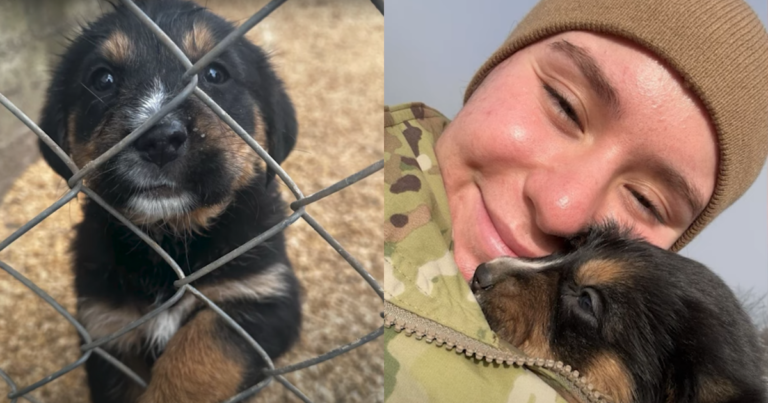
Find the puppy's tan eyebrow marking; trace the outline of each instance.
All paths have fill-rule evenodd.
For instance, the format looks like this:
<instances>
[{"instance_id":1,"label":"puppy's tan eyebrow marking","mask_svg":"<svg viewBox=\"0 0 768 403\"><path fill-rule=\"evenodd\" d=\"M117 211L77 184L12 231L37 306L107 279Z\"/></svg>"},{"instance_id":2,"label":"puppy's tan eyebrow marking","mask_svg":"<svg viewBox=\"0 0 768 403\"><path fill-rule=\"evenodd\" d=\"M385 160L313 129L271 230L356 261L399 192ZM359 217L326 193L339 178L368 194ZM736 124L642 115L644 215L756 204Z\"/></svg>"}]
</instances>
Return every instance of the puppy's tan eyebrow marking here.
<instances>
[{"instance_id":1,"label":"puppy's tan eyebrow marking","mask_svg":"<svg viewBox=\"0 0 768 403\"><path fill-rule=\"evenodd\" d=\"M611 260L592 260L579 267L576 273L575 278L577 284L584 285L592 285L614 283L621 280L623 277L621 272L622 262Z\"/></svg>"},{"instance_id":2,"label":"puppy's tan eyebrow marking","mask_svg":"<svg viewBox=\"0 0 768 403\"><path fill-rule=\"evenodd\" d=\"M114 31L101 46L101 52L106 58L115 63L124 63L129 60L133 52L133 46L129 38L121 31Z\"/></svg>"},{"instance_id":3,"label":"puppy's tan eyebrow marking","mask_svg":"<svg viewBox=\"0 0 768 403\"><path fill-rule=\"evenodd\" d=\"M191 58L199 58L212 49L217 44L210 29L205 24L198 22L194 22L191 30L185 33L182 44L185 53Z\"/></svg>"}]
</instances>

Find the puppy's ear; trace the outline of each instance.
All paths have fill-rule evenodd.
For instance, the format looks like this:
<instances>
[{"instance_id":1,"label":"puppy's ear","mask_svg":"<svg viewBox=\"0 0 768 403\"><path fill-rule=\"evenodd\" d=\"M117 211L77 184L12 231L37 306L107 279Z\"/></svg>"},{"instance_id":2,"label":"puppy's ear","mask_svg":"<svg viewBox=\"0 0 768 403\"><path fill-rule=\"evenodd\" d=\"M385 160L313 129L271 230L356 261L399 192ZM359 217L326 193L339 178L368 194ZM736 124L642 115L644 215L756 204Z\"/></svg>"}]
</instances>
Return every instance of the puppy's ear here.
<instances>
[{"instance_id":1,"label":"puppy's ear","mask_svg":"<svg viewBox=\"0 0 768 403\"><path fill-rule=\"evenodd\" d=\"M295 145L297 137L298 125L293 105L284 88L282 81L277 77L270 64L267 55L260 48L244 39L241 46L245 51L244 57L246 65L250 69L254 68L258 75L251 83L249 90L256 99L262 113L265 126L269 153L279 165L285 160ZM268 168L267 175L268 184L276 173Z\"/></svg>"},{"instance_id":2,"label":"puppy's ear","mask_svg":"<svg viewBox=\"0 0 768 403\"><path fill-rule=\"evenodd\" d=\"M43 108L41 119L39 126L56 144L63 149L66 154L69 154L69 147L67 139L67 120L64 108L65 103L63 90L60 83L53 82L48 92L46 102ZM69 179L73 174L69 167L59 158L49 146L39 139L38 142L41 153L45 160L54 171L65 179Z\"/></svg>"},{"instance_id":3,"label":"puppy's ear","mask_svg":"<svg viewBox=\"0 0 768 403\"><path fill-rule=\"evenodd\" d=\"M270 155L280 164L285 160L295 145L297 139L298 125L295 114L295 111L291 101L284 89L282 82L277 81L274 86L269 97L272 100L262 107L268 117L266 118L267 132Z\"/></svg>"}]
</instances>

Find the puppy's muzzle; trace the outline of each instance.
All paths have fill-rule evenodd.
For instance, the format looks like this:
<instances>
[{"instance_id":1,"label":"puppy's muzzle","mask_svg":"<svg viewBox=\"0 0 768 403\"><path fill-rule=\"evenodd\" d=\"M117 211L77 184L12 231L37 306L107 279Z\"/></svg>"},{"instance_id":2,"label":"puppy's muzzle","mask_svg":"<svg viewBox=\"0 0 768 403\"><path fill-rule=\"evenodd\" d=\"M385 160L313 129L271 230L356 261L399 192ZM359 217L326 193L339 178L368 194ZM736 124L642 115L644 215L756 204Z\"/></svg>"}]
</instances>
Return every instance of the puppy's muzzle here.
<instances>
[{"instance_id":1,"label":"puppy's muzzle","mask_svg":"<svg viewBox=\"0 0 768 403\"><path fill-rule=\"evenodd\" d=\"M470 285L472 292L475 293L482 290L486 290L492 287L495 283L495 279L491 270L485 262L477 267Z\"/></svg>"},{"instance_id":2,"label":"puppy's muzzle","mask_svg":"<svg viewBox=\"0 0 768 403\"><path fill-rule=\"evenodd\" d=\"M185 152L188 135L187 131L183 123L176 119L166 122L162 122L152 127L135 142L135 147L142 159L156 165L160 168L182 156Z\"/></svg>"},{"instance_id":3,"label":"puppy's muzzle","mask_svg":"<svg viewBox=\"0 0 768 403\"><path fill-rule=\"evenodd\" d=\"M519 267L515 264L517 260L513 258L503 257L479 265L475 272L472 280L470 286L473 293L490 289L496 284L503 281L509 281L517 277L522 276L530 275L530 272L525 272L525 269Z\"/></svg>"},{"instance_id":4,"label":"puppy's muzzle","mask_svg":"<svg viewBox=\"0 0 768 403\"><path fill-rule=\"evenodd\" d=\"M510 281L511 279L522 280L529 279L538 275L545 269L563 264L564 259L558 257L549 256L540 258L524 258L500 257L488 262L479 265L470 284L471 290L475 293L492 288L497 283L504 281Z\"/></svg>"}]
</instances>

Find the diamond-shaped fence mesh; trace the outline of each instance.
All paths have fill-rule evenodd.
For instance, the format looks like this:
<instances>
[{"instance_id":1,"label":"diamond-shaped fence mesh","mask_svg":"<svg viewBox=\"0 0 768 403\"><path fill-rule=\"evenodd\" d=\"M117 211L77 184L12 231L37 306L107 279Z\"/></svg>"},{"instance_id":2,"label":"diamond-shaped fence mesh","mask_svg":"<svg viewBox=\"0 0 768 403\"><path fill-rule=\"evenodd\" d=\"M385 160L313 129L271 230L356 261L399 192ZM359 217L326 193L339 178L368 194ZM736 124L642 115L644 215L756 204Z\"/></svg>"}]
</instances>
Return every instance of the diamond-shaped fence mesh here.
<instances>
[{"instance_id":1,"label":"diamond-shaped fence mesh","mask_svg":"<svg viewBox=\"0 0 768 403\"><path fill-rule=\"evenodd\" d=\"M198 86L198 72L212 61L237 39L242 36L287 0L272 0L238 27L209 52L193 64L170 38L131 0L119 0L135 14L181 62L186 68L183 78L187 84L179 93L139 127L109 150L81 168L77 167L61 148L28 117L0 92L0 103L27 126L61 158L74 174L67 182L71 190L42 212L0 242L0 252L77 196L82 192L109 212L142 239L168 263L178 277L174 284L178 290L174 296L141 318L110 335L94 340L82 325L61 305L33 282L1 260L0 267L49 304L75 328L84 342L81 346L82 355L72 363L30 385L20 386L0 367L0 375L8 385L10 393L7 397L13 403L21 399L35 403L40 401L28 394L82 365L95 353L111 363L140 386L146 387L148 382L100 347L134 329L170 308L189 292L209 307L251 345L254 354L259 354L268 365L264 370L265 379L228 399L227 403L239 402L252 396L275 380L301 400L307 402L311 401L303 392L289 382L283 375L319 364L352 350L382 335L382 327L352 342L332 349L324 354L293 364L277 368L259 344L213 302L195 288L191 283L217 269L301 219L310 225L327 243L331 245L368 284L379 297L383 299L383 289L365 268L305 210L306 206L349 186L384 168L382 160L312 195L305 196L293 180L254 139ZM100 165L121 151L192 95L201 100L227 124L258 154L283 182L296 198L290 205L293 213L272 228L190 275L185 275L177 263L151 238L84 184L83 179ZM383 14L383 0L371 0L374 6Z\"/></svg>"}]
</instances>

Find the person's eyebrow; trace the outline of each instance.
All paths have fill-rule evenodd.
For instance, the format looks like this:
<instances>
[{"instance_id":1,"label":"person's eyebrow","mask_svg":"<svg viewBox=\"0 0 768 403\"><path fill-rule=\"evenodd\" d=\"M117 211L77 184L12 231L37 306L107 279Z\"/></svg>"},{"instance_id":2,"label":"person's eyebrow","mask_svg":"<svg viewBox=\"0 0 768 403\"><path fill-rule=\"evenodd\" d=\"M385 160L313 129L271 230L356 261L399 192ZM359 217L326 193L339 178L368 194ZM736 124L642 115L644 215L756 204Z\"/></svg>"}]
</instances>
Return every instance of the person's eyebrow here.
<instances>
[{"instance_id":1,"label":"person's eyebrow","mask_svg":"<svg viewBox=\"0 0 768 403\"><path fill-rule=\"evenodd\" d=\"M621 106L617 92L611 84L597 62L587 49L577 46L565 40L558 40L549 45L550 49L568 57L574 63L581 73L587 80L592 90L602 102L609 106L612 112L618 115L621 110Z\"/></svg>"},{"instance_id":2,"label":"person's eyebrow","mask_svg":"<svg viewBox=\"0 0 768 403\"><path fill-rule=\"evenodd\" d=\"M664 162L660 161L649 161L654 175L673 192L679 195L688 205L693 213L694 219L705 208L705 203L701 196L701 192L676 169Z\"/></svg>"}]
</instances>

